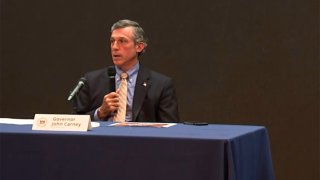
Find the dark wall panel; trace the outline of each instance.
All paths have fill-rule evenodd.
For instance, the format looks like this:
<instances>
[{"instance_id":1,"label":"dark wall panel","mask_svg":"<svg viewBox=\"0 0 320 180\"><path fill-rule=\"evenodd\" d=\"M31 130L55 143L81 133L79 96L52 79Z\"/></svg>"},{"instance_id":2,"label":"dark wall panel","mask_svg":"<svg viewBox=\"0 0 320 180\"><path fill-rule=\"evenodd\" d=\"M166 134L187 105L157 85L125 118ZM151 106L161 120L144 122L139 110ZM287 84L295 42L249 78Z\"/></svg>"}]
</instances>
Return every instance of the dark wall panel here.
<instances>
[{"instance_id":1,"label":"dark wall panel","mask_svg":"<svg viewBox=\"0 0 320 180\"><path fill-rule=\"evenodd\" d=\"M150 40L146 54L142 56L141 62L153 69L173 77L177 91L181 118L186 121L206 121L212 123L265 125L269 131L275 171L277 179L319 179L319 23L319 2L315 0L310 1L288 0L275 1L259 0L238 0L158 1L136 1L131 0L115 1L95 0L91 1L81 0L74 1L56 0L1 0L1 12L0 117L25 118L33 118L34 113L71 113L71 108L66 100L69 91L84 73L111 64L110 53L108 42L110 27L117 20L126 18L138 21L144 28Z\"/></svg>"}]
</instances>

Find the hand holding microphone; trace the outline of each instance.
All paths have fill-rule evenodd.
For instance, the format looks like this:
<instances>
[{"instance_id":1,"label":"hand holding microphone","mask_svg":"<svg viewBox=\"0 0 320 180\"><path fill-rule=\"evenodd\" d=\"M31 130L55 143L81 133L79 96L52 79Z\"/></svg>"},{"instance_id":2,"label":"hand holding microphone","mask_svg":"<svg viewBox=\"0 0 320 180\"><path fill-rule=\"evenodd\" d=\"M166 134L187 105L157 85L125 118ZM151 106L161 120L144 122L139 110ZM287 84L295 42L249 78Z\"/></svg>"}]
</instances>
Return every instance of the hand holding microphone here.
<instances>
[{"instance_id":1,"label":"hand holding microphone","mask_svg":"<svg viewBox=\"0 0 320 180\"><path fill-rule=\"evenodd\" d=\"M103 101L101 105L98 110L98 116L99 118L103 118L109 115L117 110L119 106L119 96L115 89L115 82L116 70L114 66L109 66L107 71L109 82L109 93L104 96Z\"/></svg>"}]
</instances>

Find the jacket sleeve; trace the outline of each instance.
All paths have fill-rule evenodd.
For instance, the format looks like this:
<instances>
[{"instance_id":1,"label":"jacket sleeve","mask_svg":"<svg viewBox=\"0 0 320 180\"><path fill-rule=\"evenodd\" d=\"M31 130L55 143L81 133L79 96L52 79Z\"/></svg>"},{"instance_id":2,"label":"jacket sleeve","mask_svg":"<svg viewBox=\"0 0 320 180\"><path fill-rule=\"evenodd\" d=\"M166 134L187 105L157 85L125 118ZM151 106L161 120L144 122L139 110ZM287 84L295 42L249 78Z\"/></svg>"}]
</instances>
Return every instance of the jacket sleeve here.
<instances>
[{"instance_id":1,"label":"jacket sleeve","mask_svg":"<svg viewBox=\"0 0 320 180\"><path fill-rule=\"evenodd\" d=\"M159 102L157 117L161 122L179 122L178 104L175 89L173 83L171 79L169 79L164 83L164 87L160 97Z\"/></svg>"}]
</instances>

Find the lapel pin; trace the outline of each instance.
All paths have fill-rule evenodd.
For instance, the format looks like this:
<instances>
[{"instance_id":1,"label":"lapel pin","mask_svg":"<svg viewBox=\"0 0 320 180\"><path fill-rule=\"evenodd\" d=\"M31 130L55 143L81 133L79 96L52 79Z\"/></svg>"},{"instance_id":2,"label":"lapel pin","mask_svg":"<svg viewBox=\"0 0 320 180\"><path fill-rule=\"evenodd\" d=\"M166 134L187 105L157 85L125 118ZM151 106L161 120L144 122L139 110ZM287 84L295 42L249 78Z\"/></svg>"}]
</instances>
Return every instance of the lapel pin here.
<instances>
[{"instance_id":1,"label":"lapel pin","mask_svg":"<svg viewBox=\"0 0 320 180\"><path fill-rule=\"evenodd\" d=\"M147 84L146 81L145 83L144 81L143 86L145 86L146 88Z\"/></svg>"}]
</instances>

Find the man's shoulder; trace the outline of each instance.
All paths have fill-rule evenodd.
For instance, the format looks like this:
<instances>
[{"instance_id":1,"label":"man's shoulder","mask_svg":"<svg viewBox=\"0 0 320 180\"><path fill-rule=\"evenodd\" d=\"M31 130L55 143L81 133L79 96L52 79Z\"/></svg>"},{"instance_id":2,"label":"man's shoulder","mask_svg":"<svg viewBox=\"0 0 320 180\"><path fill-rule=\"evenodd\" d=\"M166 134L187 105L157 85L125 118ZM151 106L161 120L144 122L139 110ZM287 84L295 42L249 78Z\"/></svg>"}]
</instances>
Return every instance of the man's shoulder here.
<instances>
[{"instance_id":1,"label":"man's shoulder","mask_svg":"<svg viewBox=\"0 0 320 180\"><path fill-rule=\"evenodd\" d=\"M163 85L169 83L169 84L172 83L172 78L167 75L164 74L154 70L147 68L143 67L143 76L142 74L143 79L145 78L150 80L154 83L158 84L162 84Z\"/></svg>"},{"instance_id":2,"label":"man's shoulder","mask_svg":"<svg viewBox=\"0 0 320 180\"><path fill-rule=\"evenodd\" d=\"M102 68L90 71L86 73L85 73L84 77L88 80L86 81L93 81L93 80L95 81L102 78L103 79L108 77L107 68L107 67L103 68Z\"/></svg>"},{"instance_id":3,"label":"man's shoulder","mask_svg":"<svg viewBox=\"0 0 320 180\"><path fill-rule=\"evenodd\" d=\"M162 79L170 79L172 78L164 74L154 70L144 67L143 68L143 72L144 70L145 74L148 74L151 78Z\"/></svg>"},{"instance_id":4,"label":"man's shoulder","mask_svg":"<svg viewBox=\"0 0 320 180\"><path fill-rule=\"evenodd\" d=\"M157 78L158 79L167 80L171 80L171 77L170 77L166 75L153 70L150 70L151 77Z\"/></svg>"},{"instance_id":5,"label":"man's shoulder","mask_svg":"<svg viewBox=\"0 0 320 180\"><path fill-rule=\"evenodd\" d=\"M105 67L103 68L97 69L90 71L85 74L87 76L91 76L103 74L107 74L107 67Z\"/></svg>"}]
</instances>

